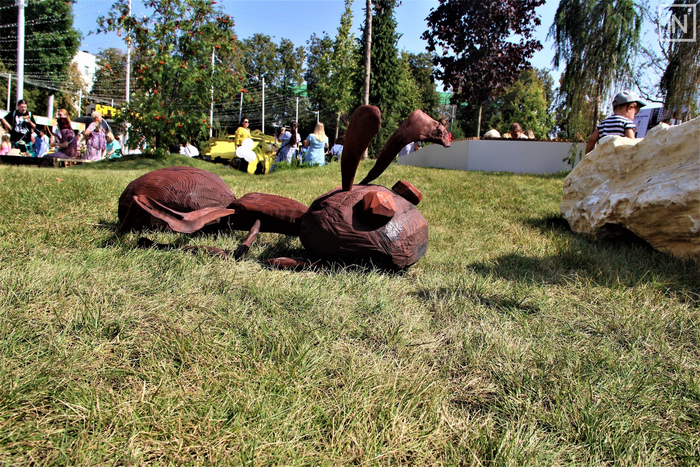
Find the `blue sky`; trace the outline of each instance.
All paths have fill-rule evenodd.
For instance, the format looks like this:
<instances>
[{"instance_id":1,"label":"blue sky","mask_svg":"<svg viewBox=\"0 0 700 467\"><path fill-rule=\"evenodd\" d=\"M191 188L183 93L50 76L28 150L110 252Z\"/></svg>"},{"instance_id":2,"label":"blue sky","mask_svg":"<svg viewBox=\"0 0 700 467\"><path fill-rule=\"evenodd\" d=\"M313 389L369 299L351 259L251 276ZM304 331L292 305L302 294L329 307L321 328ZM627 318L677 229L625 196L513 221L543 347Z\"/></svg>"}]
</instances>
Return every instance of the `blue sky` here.
<instances>
[{"instance_id":1,"label":"blue sky","mask_svg":"<svg viewBox=\"0 0 700 467\"><path fill-rule=\"evenodd\" d=\"M312 0L290 1L268 0L219 0L219 4L234 17L236 23L235 30L240 38L247 38L256 33L263 33L274 37L277 43L282 38L290 39L295 45L304 45L313 32L320 36L325 30L331 37L335 35L344 7L344 2L339 0ZM404 0L395 12L398 25L398 31L402 36L399 42L399 50L403 49L416 53L425 52L426 43L419 38L427 28L425 20L431 9L438 5L437 0ZM82 49L92 53L111 47L124 48L123 41L115 35L88 35L89 31L94 30L98 15L107 13L114 0L78 0L74 7L75 25L84 35ZM537 31L537 37L544 45L543 50L537 53L533 60L533 65L540 68L551 67L552 54L551 45L545 42L547 32L559 1L549 1L537 10L542 19L542 24ZM365 0L355 0L353 7L354 15L353 29L359 34L359 27L364 17ZM141 0L133 0L134 10L141 4Z\"/></svg>"}]
</instances>

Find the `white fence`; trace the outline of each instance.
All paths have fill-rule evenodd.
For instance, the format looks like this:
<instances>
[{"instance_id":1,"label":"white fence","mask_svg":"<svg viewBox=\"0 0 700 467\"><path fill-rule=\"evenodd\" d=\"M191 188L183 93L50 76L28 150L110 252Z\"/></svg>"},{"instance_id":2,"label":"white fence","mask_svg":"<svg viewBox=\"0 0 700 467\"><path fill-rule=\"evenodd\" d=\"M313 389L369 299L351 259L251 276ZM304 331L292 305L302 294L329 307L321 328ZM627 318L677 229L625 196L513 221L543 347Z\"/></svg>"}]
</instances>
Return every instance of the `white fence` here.
<instances>
[{"instance_id":1,"label":"white fence","mask_svg":"<svg viewBox=\"0 0 700 467\"><path fill-rule=\"evenodd\" d=\"M491 139L453 141L451 147L447 148L434 144L413 153L399 158L398 165L405 165L475 171L494 172L498 171L520 173L554 173L571 169L568 161L573 149L577 152L577 163L585 149L585 143L574 143L568 142L515 140L503 139Z\"/></svg>"}]
</instances>

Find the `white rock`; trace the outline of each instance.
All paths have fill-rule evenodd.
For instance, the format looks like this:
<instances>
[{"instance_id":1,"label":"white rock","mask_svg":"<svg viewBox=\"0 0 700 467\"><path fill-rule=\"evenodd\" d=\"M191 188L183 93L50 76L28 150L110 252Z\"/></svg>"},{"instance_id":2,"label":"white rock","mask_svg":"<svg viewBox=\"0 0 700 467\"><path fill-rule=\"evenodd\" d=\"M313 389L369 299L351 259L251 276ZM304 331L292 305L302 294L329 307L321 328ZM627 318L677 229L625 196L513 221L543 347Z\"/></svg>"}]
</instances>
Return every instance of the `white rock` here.
<instances>
[{"instance_id":1,"label":"white rock","mask_svg":"<svg viewBox=\"0 0 700 467\"><path fill-rule=\"evenodd\" d=\"M700 264L700 117L680 125L672 126L662 124L649 131L644 139L632 139L614 136L603 138L592 152L588 154L566 178L563 185L563 199L560 209L574 231L598 238L610 237L617 234L611 225L624 227L649 243L655 248L684 259L692 258Z\"/></svg>"}]
</instances>

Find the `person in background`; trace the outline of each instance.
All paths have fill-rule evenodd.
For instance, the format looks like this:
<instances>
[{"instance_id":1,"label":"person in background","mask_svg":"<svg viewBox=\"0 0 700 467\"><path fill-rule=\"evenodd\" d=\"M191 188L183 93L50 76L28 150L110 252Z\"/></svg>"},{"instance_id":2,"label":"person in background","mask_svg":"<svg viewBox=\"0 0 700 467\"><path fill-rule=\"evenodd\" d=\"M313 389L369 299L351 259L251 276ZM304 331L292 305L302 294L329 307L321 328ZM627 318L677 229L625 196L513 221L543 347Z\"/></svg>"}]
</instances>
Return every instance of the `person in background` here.
<instances>
[{"instance_id":1,"label":"person in background","mask_svg":"<svg viewBox=\"0 0 700 467\"><path fill-rule=\"evenodd\" d=\"M92 114L93 121L83 133L86 143L85 159L87 160L98 161L103 159L106 151L106 143L105 132L101 125L102 120L102 116L101 112L95 111Z\"/></svg>"},{"instance_id":2,"label":"person in background","mask_svg":"<svg viewBox=\"0 0 700 467\"><path fill-rule=\"evenodd\" d=\"M613 101L613 114L602 121L591 135L587 143L585 151L586 154L593 150L599 139L605 136L615 135L630 138L635 138L636 128L633 119L642 107L648 105L637 94L631 91L622 91L616 95Z\"/></svg>"},{"instance_id":3,"label":"person in background","mask_svg":"<svg viewBox=\"0 0 700 467\"><path fill-rule=\"evenodd\" d=\"M501 138L501 134L496 129L492 129L483 134L483 138L494 139L496 139Z\"/></svg>"},{"instance_id":4,"label":"person in background","mask_svg":"<svg viewBox=\"0 0 700 467\"><path fill-rule=\"evenodd\" d=\"M64 158L68 158L72 159L77 157L78 153L78 144L79 138L73 130L70 121L66 118L58 118L57 121L58 132L55 140L53 146L57 148L56 152L47 154L46 157Z\"/></svg>"},{"instance_id":5,"label":"person in background","mask_svg":"<svg viewBox=\"0 0 700 467\"><path fill-rule=\"evenodd\" d=\"M49 139L43 130L39 130L37 135L34 138L34 150L37 157L44 157L48 153L49 145Z\"/></svg>"},{"instance_id":6,"label":"person in background","mask_svg":"<svg viewBox=\"0 0 700 467\"><path fill-rule=\"evenodd\" d=\"M0 155L7 155L11 149L12 148L10 136L9 134L3 134L2 137L2 141L0 144Z\"/></svg>"},{"instance_id":7,"label":"person in background","mask_svg":"<svg viewBox=\"0 0 700 467\"><path fill-rule=\"evenodd\" d=\"M239 147L246 138L251 138L251 134L249 128L249 118L243 118L241 122L241 126L238 128L234 134L234 143L236 147Z\"/></svg>"},{"instance_id":8,"label":"person in background","mask_svg":"<svg viewBox=\"0 0 700 467\"><path fill-rule=\"evenodd\" d=\"M297 151L297 144L301 139L301 138L297 130L297 122L293 121L287 131L285 126L281 128L286 131L280 133L279 139L280 147L275 163L282 162L291 163L293 158L296 157Z\"/></svg>"},{"instance_id":9,"label":"person in background","mask_svg":"<svg viewBox=\"0 0 700 467\"><path fill-rule=\"evenodd\" d=\"M122 148L120 142L113 136L115 135L111 132L106 133L106 150L105 157L111 160L117 159L122 157Z\"/></svg>"},{"instance_id":10,"label":"person in background","mask_svg":"<svg viewBox=\"0 0 700 467\"><path fill-rule=\"evenodd\" d=\"M0 121L10 134L11 143L13 147L24 146L24 150L31 145L31 134L37 126L32 113L27 110L27 103L22 99L17 102L16 108L9 116L12 123L11 125L5 118L1 118Z\"/></svg>"},{"instance_id":11,"label":"person in background","mask_svg":"<svg viewBox=\"0 0 700 467\"><path fill-rule=\"evenodd\" d=\"M328 149L328 138L325 133L324 124L320 122L316 124L315 131L306 138L309 143L309 149L303 161L305 163L309 163L312 165L325 165L325 154Z\"/></svg>"},{"instance_id":12,"label":"person in background","mask_svg":"<svg viewBox=\"0 0 700 467\"><path fill-rule=\"evenodd\" d=\"M49 141L50 145L54 145L56 136L60 136L60 130L57 124L51 128ZM56 116L57 121L60 118L65 118L70 119L67 109L58 109Z\"/></svg>"},{"instance_id":13,"label":"person in background","mask_svg":"<svg viewBox=\"0 0 700 467\"><path fill-rule=\"evenodd\" d=\"M528 139L535 139L535 136L533 131L529 129L525 131L525 135L526 135Z\"/></svg>"},{"instance_id":14,"label":"person in background","mask_svg":"<svg viewBox=\"0 0 700 467\"><path fill-rule=\"evenodd\" d=\"M511 139L528 139L528 138L524 133L522 127L519 123L515 122L511 124L509 134L510 132Z\"/></svg>"},{"instance_id":15,"label":"person in background","mask_svg":"<svg viewBox=\"0 0 700 467\"><path fill-rule=\"evenodd\" d=\"M180 154L183 155L193 158L199 156L200 154L199 150L190 142L189 142L184 145L180 145Z\"/></svg>"},{"instance_id":16,"label":"person in background","mask_svg":"<svg viewBox=\"0 0 700 467\"><path fill-rule=\"evenodd\" d=\"M439 121L440 124L447 129L447 122L445 118L441 118ZM448 131L449 139L451 141L453 141L453 138L452 133Z\"/></svg>"},{"instance_id":17,"label":"person in background","mask_svg":"<svg viewBox=\"0 0 700 467\"><path fill-rule=\"evenodd\" d=\"M310 147L308 139L303 141L302 146L299 152L298 157L301 161L305 160L307 154L310 149Z\"/></svg>"},{"instance_id":18,"label":"person in background","mask_svg":"<svg viewBox=\"0 0 700 467\"><path fill-rule=\"evenodd\" d=\"M336 140L334 145L330 148L331 162L334 158L339 161L341 160L344 143L344 136L339 136Z\"/></svg>"},{"instance_id":19,"label":"person in background","mask_svg":"<svg viewBox=\"0 0 700 467\"><path fill-rule=\"evenodd\" d=\"M415 142L411 142L402 148L398 155L399 157L407 155L413 152L415 152Z\"/></svg>"}]
</instances>

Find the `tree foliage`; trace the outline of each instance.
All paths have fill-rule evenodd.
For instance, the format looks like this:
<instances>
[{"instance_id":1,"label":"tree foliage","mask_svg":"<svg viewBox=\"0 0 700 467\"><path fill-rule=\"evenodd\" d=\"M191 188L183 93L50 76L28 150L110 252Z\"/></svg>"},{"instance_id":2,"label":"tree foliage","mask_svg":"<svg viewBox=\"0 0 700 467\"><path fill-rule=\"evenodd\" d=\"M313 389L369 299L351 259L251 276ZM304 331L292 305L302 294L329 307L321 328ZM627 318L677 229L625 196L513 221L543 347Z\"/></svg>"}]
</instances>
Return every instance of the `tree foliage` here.
<instances>
[{"instance_id":1,"label":"tree foliage","mask_svg":"<svg viewBox=\"0 0 700 467\"><path fill-rule=\"evenodd\" d=\"M560 82L560 100L564 121L561 126L564 137L573 137L577 134L589 134L598 122L602 103L606 96L615 90L615 86L627 84L632 75L632 62L639 44L642 21L641 8L632 0L561 0L548 36L554 39L555 54L553 65L558 68L562 63L565 67Z\"/></svg>"},{"instance_id":2,"label":"tree foliage","mask_svg":"<svg viewBox=\"0 0 700 467\"><path fill-rule=\"evenodd\" d=\"M279 100L266 99L265 116L266 121L274 125L287 123L294 115L293 97L297 89L303 82L303 66L307 52L303 46L296 47L289 39L282 38L279 44L274 43L271 37L263 34L255 34L249 38L241 41L242 57L242 65L245 70L249 88L262 89L262 81L265 80L265 92L269 95L273 94L284 97Z\"/></svg>"},{"instance_id":3,"label":"tree foliage","mask_svg":"<svg viewBox=\"0 0 700 467\"><path fill-rule=\"evenodd\" d=\"M483 105L482 114L482 128L487 129L497 129L501 134L508 133L511 123L518 122L526 130L532 130L536 138L544 139L552 136L555 125L555 110L553 105L555 97L554 83L548 69L534 69L523 70L518 80L513 85L508 87L499 95L490 99ZM456 118L462 131L468 135L476 134L478 115L478 108L474 106L463 106L458 106ZM457 130L453 130L453 135L459 134Z\"/></svg>"},{"instance_id":4,"label":"tree foliage","mask_svg":"<svg viewBox=\"0 0 700 467\"><path fill-rule=\"evenodd\" d=\"M321 39L314 34L308 42L309 50L306 74L307 90L313 104L322 110L323 119L332 122L331 127L337 137L339 130L341 117L345 116L358 102L358 97L352 85L358 78L359 70L357 66L360 52L351 32L353 23L352 6L353 0L346 0L345 9L340 19L340 24L335 38L331 39L326 33Z\"/></svg>"},{"instance_id":5,"label":"tree foliage","mask_svg":"<svg viewBox=\"0 0 700 467\"><path fill-rule=\"evenodd\" d=\"M409 81L410 75L401 60L397 47L397 43L400 36L396 31L396 21L394 15L394 10L397 5L397 0L378 0L373 2L371 44L371 67L369 104L379 107L382 113L382 126L378 134L373 140L369 149L369 154L376 157L388 138L396 129L401 120L409 115L413 109L409 110L414 103L408 100L415 92L415 84ZM360 49L364 50L364 35L360 40ZM409 90L410 86L414 86L414 90Z\"/></svg>"},{"instance_id":6,"label":"tree foliage","mask_svg":"<svg viewBox=\"0 0 700 467\"><path fill-rule=\"evenodd\" d=\"M445 89L452 89L454 101L480 105L486 103L490 97L497 94L516 81L522 70L530 67L529 61L533 54L542 47L538 40L532 39L533 29L541 23L534 9L543 4L545 0L507 0L503 1L449 0L440 0L438 7L432 10L427 18L428 28L421 37L428 42L427 48L436 67L435 77L443 82ZM513 36L521 38L517 43L510 40Z\"/></svg>"},{"instance_id":7,"label":"tree foliage","mask_svg":"<svg viewBox=\"0 0 700 467\"><path fill-rule=\"evenodd\" d=\"M664 53L667 59L667 65L661 78L659 87L665 101L665 116L679 120L687 120L700 115L700 38L700 18L694 22L689 18L688 30L685 34L680 27L675 28L675 36L671 30L669 39L681 39L693 36L692 28L694 24L696 41L668 41ZM678 18L682 18L694 10L679 5L695 5L695 12L700 11L700 2L691 0L680 0L672 2L676 5L668 9ZM668 29L664 32L669 33Z\"/></svg>"},{"instance_id":8,"label":"tree foliage","mask_svg":"<svg viewBox=\"0 0 700 467\"><path fill-rule=\"evenodd\" d=\"M57 94L57 101L72 100L74 96L69 94L64 97L60 91L77 89L80 83L71 82L70 68L71 62L77 51L80 44L80 34L73 26L73 16L72 7L76 0L31 0L25 8L25 58L24 63L25 85L25 98L30 109L45 109L49 95ZM0 52L0 60L13 75L16 69L17 29L18 10L16 6L11 8L0 8L0 32L4 38ZM2 4L13 5L13 1L8 0Z\"/></svg>"},{"instance_id":9,"label":"tree foliage","mask_svg":"<svg viewBox=\"0 0 700 467\"><path fill-rule=\"evenodd\" d=\"M415 54L407 51L403 51L401 57L419 94L419 104L414 108L419 108L428 114L435 116L438 114L440 102L440 95L437 91L436 83L433 74L434 69L430 55L426 53Z\"/></svg>"},{"instance_id":10,"label":"tree foliage","mask_svg":"<svg viewBox=\"0 0 700 467\"><path fill-rule=\"evenodd\" d=\"M209 0L151 0L148 4L150 15L141 17L129 14L128 0L118 0L107 15L99 18L98 32L116 31L135 47L133 70L135 84L130 103L123 106L120 119L131 126L128 144L130 148L145 142L147 151L162 150L175 143L191 138L200 140L207 138L209 125L208 110L212 100L212 90L216 90L213 97L215 102L230 100L242 86L239 63L240 57L233 28L233 19L224 13ZM212 64L212 51L217 58Z\"/></svg>"},{"instance_id":11,"label":"tree foliage","mask_svg":"<svg viewBox=\"0 0 700 467\"><path fill-rule=\"evenodd\" d=\"M282 90L300 85L303 81L303 66L306 54L304 47L297 47L288 39L281 39L279 45L274 42L270 36L259 33L241 41L242 57L242 64L247 74L251 85L259 84L264 77L266 85L273 89Z\"/></svg>"},{"instance_id":12,"label":"tree foliage","mask_svg":"<svg viewBox=\"0 0 700 467\"><path fill-rule=\"evenodd\" d=\"M125 100L126 70L126 65L127 57L125 52L116 48L109 48L99 52L96 57L98 66L90 93L90 97L95 101L109 103L114 98L118 104Z\"/></svg>"},{"instance_id":13,"label":"tree foliage","mask_svg":"<svg viewBox=\"0 0 700 467\"><path fill-rule=\"evenodd\" d=\"M531 69L522 71L519 79L511 86L505 89L498 99L498 112L491 121L491 127L498 129L501 134L508 132L511 124L518 121L525 130L532 130L536 138L543 139L548 137L554 126L554 119L550 111L551 100L548 100L547 84L543 80L537 70Z\"/></svg>"}]
</instances>

